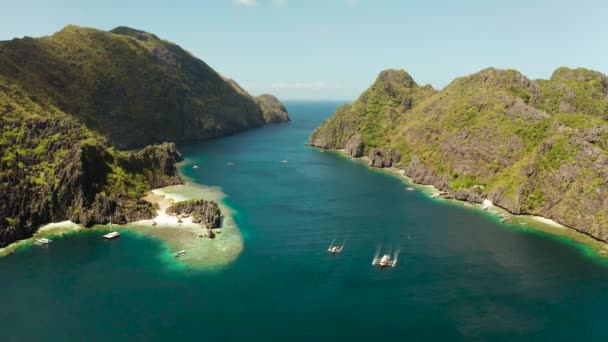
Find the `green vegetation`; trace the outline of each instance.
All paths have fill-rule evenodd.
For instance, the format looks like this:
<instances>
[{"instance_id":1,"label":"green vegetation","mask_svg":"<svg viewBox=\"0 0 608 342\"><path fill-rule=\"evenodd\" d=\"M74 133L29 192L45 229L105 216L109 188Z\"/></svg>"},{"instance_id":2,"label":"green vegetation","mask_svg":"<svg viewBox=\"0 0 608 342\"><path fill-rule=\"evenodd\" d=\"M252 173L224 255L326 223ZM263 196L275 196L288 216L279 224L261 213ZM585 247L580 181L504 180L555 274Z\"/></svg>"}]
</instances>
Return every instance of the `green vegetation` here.
<instances>
[{"instance_id":1,"label":"green vegetation","mask_svg":"<svg viewBox=\"0 0 608 342\"><path fill-rule=\"evenodd\" d=\"M422 175L419 180L429 182L443 189L469 193L478 200L488 198L515 213L526 213L546 216L608 242L608 228L605 224L608 216L608 154L608 78L599 72L583 69L558 68L549 80L530 80L517 71L489 68L472 75L457 79L440 91L418 86L405 71L388 70L382 72L372 86L361 95L354 104L341 107L311 135L311 144L326 148L344 148L346 142L356 133L361 134L367 155L374 148L399 151L402 157L397 166L404 167L410 176Z\"/></svg>"},{"instance_id":2,"label":"green vegetation","mask_svg":"<svg viewBox=\"0 0 608 342\"><path fill-rule=\"evenodd\" d=\"M108 138L111 143L121 149L137 148L153 143L209 138L236 132L265 124L264 113L257 100L238 87L233 81L229 82L206 64L175 44L165 41L152 34L125 27L119 27L109 32L74 26L68 26L53 35L38 39L26 38L0 42L0 75L10 84L18 85L32 102L51 104L84 123L91 129ZM284 117L273 117L273 122L280 122L286 119L286 112Z\"/></svg>"},{"instance_id":3,"label":"green vegetation","mask_svg":"<svg viewBox=\"0 0 608 342\"><path fill-rule=\"evenodd\" d=\"M271 95L254 98L232 81L225 79L203 62L178 46L149 33L125 27L119 27L109 32L74 26L68 26L53 35L37 39L26 38L0 42L0 248L13 241L31 236L38 226L47 222L67 219L87 225L107 222L110 212L118 223L150 218L155 214L153 206L139 199L152 188L176 184L181 181L174 166L182 157L172 143L149 146L134 154L119 151L167 141L175 142L210 138L233 133L270 122L289 121L284 105Z\"/></svg>"}]
</instances>

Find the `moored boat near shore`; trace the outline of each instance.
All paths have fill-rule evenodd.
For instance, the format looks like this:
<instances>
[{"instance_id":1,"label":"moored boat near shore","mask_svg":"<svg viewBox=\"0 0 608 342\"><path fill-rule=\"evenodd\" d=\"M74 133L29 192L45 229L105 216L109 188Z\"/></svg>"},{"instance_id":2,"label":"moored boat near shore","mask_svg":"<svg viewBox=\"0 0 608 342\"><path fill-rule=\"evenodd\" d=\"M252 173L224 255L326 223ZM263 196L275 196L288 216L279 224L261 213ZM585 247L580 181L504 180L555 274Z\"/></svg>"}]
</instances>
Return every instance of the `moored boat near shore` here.
<instances>
[{"instance_id":1,"label":"moored boat near shore","mask_svg":"<svg viewBox=\"0 0 608 342\"><path fill-rule=\"evenodd\" d=\"M103 238L107 240L112 240L120 237L120 233L115 231L114 231L107 234L103 235Z\"/></svg>"}]
</instances>

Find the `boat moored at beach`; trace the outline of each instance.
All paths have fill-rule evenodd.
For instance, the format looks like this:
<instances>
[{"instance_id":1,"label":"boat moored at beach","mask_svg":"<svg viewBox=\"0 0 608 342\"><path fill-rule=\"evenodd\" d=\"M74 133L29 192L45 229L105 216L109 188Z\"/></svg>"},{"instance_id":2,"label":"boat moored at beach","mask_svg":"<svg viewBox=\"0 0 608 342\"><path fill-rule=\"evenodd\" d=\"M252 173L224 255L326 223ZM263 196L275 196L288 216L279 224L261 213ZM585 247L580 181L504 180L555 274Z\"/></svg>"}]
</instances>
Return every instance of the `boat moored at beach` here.
<instances>
[{"instance_id":1,"label":"boat moored at beach","mask_svg":"<svg viewBox=\"0 0 608 342\"><path fill-rule=\"evenodd\" d=\"M51 243L52 241L52 240L45 238L37 238L36 240L35 238L35 243L39 244L40 245L47 245Z\"/></svg>"},{"instance_id":2,"label":"boat moored at beach","mask_svg":"<svg viewBox=\"0 0 608 342\"><path fill-rule=\"evenodd\" d=\"M107 240L112 240L120 237L120 233L115 231L114 231L107 234L103 235L103 238Z\"/></svg>"}]
</instances>

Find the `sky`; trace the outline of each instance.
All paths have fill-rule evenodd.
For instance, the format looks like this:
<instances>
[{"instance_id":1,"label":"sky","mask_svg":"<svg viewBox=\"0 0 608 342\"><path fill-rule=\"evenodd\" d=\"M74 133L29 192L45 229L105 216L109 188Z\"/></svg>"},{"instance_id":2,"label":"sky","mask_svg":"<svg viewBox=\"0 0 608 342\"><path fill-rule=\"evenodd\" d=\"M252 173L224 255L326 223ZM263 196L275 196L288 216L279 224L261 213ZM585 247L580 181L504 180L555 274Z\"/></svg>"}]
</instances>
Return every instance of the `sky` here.
<instances>
[{"instance_id":1,"label":"sky","mask_svg":"<svg viewBox=\"0 0 608 342\"><path fill-rule=\"evenodd\" d=\"M517 69L531 78L548 78L558 66L584 67L608 73L608 1L472 0L276 0L145 0L115 0L93 1L71 0L0 0L0 41L25 36L37 37L51 34L70 24L108 30L118 26L127 26L151 32L162 38L176 43L203 60L221 74L234 79L252 94L271 93L284 100L353 100L372 83L380 71L390 68L406 69L419 84L430 84L439 90L454 79L490 67Z\"/></svg>"}]
</instances>

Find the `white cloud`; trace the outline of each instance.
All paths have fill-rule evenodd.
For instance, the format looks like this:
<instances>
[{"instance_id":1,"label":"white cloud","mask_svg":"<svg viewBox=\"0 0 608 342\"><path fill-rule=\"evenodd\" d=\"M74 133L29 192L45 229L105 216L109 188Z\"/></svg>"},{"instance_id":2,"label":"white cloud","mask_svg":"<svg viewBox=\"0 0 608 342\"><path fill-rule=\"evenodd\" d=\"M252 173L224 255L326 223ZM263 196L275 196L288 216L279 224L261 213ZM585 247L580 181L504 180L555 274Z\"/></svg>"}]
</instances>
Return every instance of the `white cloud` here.
<instances>
[{"instance_id":1,"label":"white cloud","mask_svg":"<svg viewBox=\"0 0 608 342\"><path fill-rule=\"evenodd\" d=\"M249 7L257 5L257 0L233 0L233 3L239 6Z\"/></svg>"}]
</instances>

